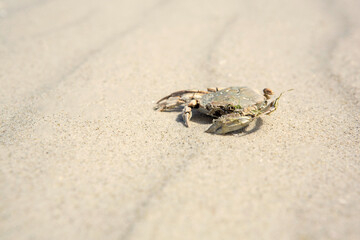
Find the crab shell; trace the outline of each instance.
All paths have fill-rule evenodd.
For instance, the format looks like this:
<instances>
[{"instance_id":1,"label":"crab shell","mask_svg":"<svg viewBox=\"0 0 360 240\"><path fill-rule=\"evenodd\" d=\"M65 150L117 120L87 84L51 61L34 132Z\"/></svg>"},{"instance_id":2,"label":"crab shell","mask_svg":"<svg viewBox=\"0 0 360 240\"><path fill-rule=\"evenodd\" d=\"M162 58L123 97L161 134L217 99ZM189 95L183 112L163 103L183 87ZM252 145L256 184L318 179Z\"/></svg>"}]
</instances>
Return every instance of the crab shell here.
<instances>
[{"instance_id":1,"label":"crab shell","mask_svg":"<svg viewBox=\"0 0 360 240\"><path fill-rule=\"evenodd\" d=\"M249 111L260 110L267 106L267 98L262 94L250 88L246 87L230 87L218 91L203 95L199 100L199 111L210 116L217 117L234 112L245 112Z\"/></svg>"}]
</instances>

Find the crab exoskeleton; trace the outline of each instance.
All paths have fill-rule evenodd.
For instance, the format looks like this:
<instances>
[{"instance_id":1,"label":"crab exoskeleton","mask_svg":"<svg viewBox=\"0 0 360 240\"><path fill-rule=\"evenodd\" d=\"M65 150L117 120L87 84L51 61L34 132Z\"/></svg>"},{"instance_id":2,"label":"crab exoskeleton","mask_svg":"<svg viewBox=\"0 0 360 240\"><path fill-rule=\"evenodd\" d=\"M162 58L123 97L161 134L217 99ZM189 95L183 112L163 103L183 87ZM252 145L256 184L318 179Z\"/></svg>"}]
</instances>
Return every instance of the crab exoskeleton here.
<instances>
[{"instance_id":1,"label":"crab exoskeleton","mask_svg":"<svg viewBox=\"0 0 360 240\"><path fill-rule=\"evenodd\" d=\"M247 126L262 114L268 115L277 109L278 102L282 94L281 93L278 97L271 101L271 95L273 95L273 91L267 88L263 89L263 95L248 87L230 87L226 88L208 88L207 91L193 90L184 90L175 92L159 100L157 103L156 109L163 111L168 111L184 105L182 116L187 127L189 126L189 121L192 115L192 109L197 109L203 113L214 117L213 123L206 132L218 134L223 134L241 129Z\"/></svg>"}]
</instances>

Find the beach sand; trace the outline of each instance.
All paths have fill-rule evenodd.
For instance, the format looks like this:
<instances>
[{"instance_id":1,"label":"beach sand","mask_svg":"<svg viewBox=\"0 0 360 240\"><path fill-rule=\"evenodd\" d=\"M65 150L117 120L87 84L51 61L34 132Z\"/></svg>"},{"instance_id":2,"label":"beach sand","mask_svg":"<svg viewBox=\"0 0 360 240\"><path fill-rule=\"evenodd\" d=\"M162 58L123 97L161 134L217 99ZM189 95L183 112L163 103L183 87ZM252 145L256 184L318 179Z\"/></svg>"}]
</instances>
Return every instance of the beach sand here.
<instances>
[{"instance_id":1,"label":"beach sand","mask_svg":"<svg viewBox=\"0 0 360 240\"><path fill-rule=\"evenodd\" d=\"M56 0L0 0L0 236L1 240L44 239L197 239L360 239L360 64L360 2L355 0L321 1L306 0L302 1L274 0L270 1L206 0L195 1L145 0L122 1ZM204 89L216 86L248 86L260 90L267 86L277 93L291 89L280 101L279 109L270 116L264 116L243 131L222 136L205 133L211 122L212 118L194 113L190 128L185 127L178 112L158 112L153 110L156 101L171 92L184 89Z\"/></svg>"}]
</instances>

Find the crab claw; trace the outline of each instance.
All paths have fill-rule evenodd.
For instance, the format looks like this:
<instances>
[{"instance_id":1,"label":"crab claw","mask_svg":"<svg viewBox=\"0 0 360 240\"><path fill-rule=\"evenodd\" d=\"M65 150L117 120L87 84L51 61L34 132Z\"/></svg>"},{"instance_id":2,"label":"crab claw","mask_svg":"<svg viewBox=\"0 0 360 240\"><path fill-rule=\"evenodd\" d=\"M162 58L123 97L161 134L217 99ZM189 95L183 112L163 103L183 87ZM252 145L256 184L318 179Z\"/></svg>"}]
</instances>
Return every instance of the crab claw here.
<instances>
[{"instance_id":1,"label":"crab claw","mask_svg":"<svg viewBox=\"0 0 360 240\"><path fill-rule=\"evenodd\" d=\"M214 120L212 125L206 130L207 133L222 134L226 134L226 133L234 131L239 130L249 125L254 119L253 117L249 116L241 116L241 115L237 113L234 113L230 114L224 115L219 118Z\"/></svg>"}]
</instances>

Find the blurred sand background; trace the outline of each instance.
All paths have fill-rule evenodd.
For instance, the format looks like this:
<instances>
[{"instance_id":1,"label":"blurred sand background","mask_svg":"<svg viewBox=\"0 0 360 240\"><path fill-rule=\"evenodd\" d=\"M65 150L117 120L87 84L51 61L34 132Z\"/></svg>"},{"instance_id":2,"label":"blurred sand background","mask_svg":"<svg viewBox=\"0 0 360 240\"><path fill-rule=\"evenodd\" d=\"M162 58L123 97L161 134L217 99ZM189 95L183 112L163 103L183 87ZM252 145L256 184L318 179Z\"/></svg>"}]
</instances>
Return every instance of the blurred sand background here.
<instances>
[{"instance_id":1,"label":"blurred sand background","mask_svg":"<svg viewBox=\"0 0 360 240\"><path fill-rule=\"evenodd\" d=\"M130 1L70 0L0 0L0 239L198 239L360 239L360 1L354 0L322 1L257 0L251 1L225 0L134 0ZM262 118L244 131L223 136L204 133L212 119L195 113L191 128L184 127L178 112L164 113L153 111L154 102L168 93L183 89L205 89L210 86L244 86L260 89L268 87L279 93L290 88L295 88L281 99L278 111Z\"/></svg>"}]
</instances>

